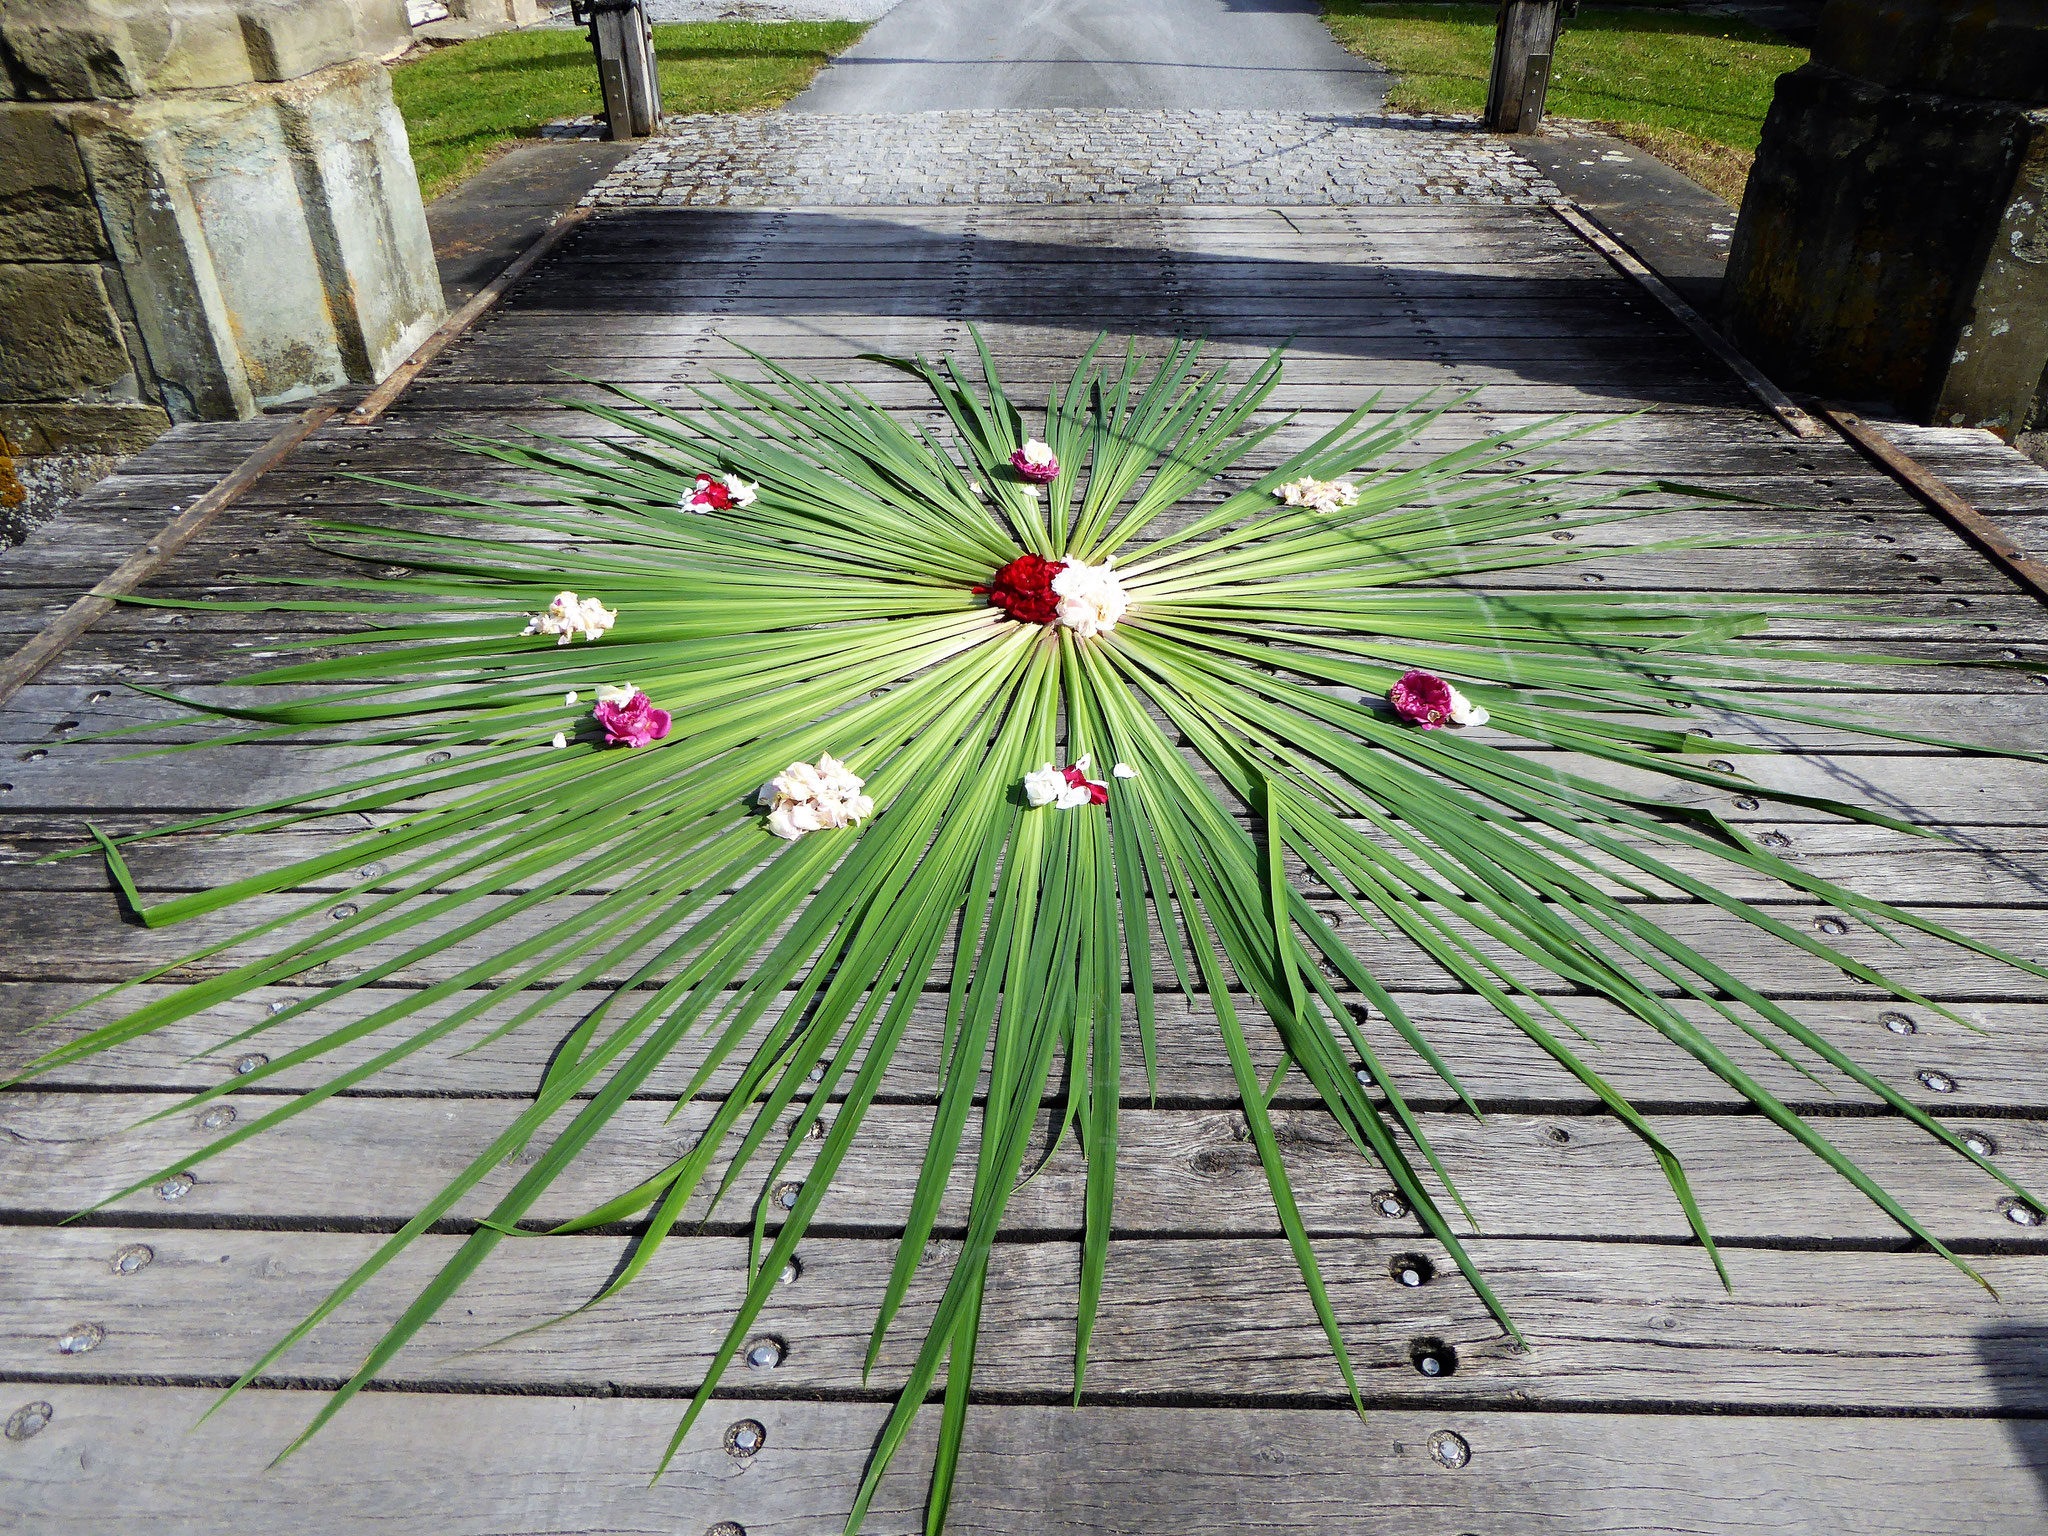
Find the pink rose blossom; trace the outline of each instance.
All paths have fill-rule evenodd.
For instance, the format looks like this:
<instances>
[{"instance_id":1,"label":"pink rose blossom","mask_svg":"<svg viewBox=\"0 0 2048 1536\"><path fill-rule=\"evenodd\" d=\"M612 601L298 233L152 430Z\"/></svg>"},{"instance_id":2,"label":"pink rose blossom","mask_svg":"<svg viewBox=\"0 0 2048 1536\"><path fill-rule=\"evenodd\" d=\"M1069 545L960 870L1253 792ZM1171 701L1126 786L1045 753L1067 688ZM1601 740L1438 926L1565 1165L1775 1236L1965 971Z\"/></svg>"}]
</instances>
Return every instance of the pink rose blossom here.
<instances>
[{"instance_id":1,"label":"pink rose blossom","mask_svg":"<svg viewBox=\"0 0 2048 1536\"><path fill-rule=\"evenodd\" d=\"M1439 728L1452 723L1453 691L1449 684L1432 674L1412 669L1399 679L1388 692L1388 698L1401 720L1426 730Z\"/></svg>"},{"instance_id":2,"label":"pink rose blossom","mask_svg":"<svg viewBox=\"0 0 2048 1536\"><path fill-rule=\"evenodd\" d=\"M671 712L653 707L644 692L635 691L625 703L606 701L598 703L591 714L605 730L607 745L636 748L667 736L671 723Z\"/></svg>"},{"instance_id":3,"label":"pink rose blossom","mask_svg":"<svg viewBox=\"0 0 2048 1536\"><path fill-rule=\"evenodd\" d=\"M1049 446L1041 441L1033 439L1011 455L1011 463L1018 474L1027 481L1040 484L1048 483L1057 478L1059 471L1058 460Z\"/></svg>"}]
</instances>

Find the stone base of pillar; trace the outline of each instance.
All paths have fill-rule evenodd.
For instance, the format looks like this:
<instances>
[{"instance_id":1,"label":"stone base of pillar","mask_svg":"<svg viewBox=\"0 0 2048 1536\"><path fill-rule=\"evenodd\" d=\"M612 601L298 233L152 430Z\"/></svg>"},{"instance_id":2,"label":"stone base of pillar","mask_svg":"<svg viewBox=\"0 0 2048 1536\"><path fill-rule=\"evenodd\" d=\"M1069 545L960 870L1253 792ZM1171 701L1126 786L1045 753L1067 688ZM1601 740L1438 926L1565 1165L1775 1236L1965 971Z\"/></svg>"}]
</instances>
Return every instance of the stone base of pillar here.
<instances>
[{"instance_id":1,"label":"stone base of pillar","mask_svg":"<svg viewBox=\"0 0 2048 1536\"><path fill-rule=\"evenodd\" d=\"M2048 58L2048 6L2025 0L1976 7L1992 21L1972 27L1952 0L1890 0L1880 6L1836 2L1824 13L1814 61L1780 79L1733 239L1724 293L1730 337L1782 385L1851 400L1887 400L1923 421L1989 427L2011 440L2026 427L2048 363L2048 82L2031 65Z\"/></svg>"},{"instance_id":2,"label":"stone base of pillar","mask_svg":"<svg viewBox=\"0 0 2048 1536\"><path fill-rule=\"evenodd\" d=\"M133 451L171 421L252 416L265 407L381 378L434 328L443 312L441 290L404 129L378 58L405 29L397 0L341 0L309 6L272 0L185 0L172 20L143 0L0 0L0 31L10 62L0 101L0 369L0 519L43 502L102 459Z\"/></svg>"}]
</instances>

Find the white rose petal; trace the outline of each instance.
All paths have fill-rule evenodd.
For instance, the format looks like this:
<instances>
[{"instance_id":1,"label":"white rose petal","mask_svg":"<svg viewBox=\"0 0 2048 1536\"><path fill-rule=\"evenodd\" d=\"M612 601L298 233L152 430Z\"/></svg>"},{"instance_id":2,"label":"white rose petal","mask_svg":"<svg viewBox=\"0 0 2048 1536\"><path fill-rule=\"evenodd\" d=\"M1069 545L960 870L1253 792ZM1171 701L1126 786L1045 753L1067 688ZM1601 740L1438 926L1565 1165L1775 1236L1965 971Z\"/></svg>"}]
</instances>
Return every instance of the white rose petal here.
<instances>
[{"instance_id":1,"label":"white rose petal","mask_svg":"<svg viewBox=\"0 0 2048 1536\"><path fill-rule=\"evenodd\" d=\"M846 764L824 753L816 764L795 763L757 790L756 802L769 807L768 826L775 835L792 840L809 831L841 828L852 825L874 814L873 799L861 793L864 783Z\"/></svg>"},{"instance_id":2,"label":"white rose petal","mask_svg":"<svg viewBox=\"0 0 2048 1536\"><path fill-rule=\"evenodd\" d=\"M1029 439L1023 444L1022 453L1026 463L1040 466L1049 465L1055 462L1055 455L1047 443L1034 439Z\"/></svg>"},{"instance_id":3,"label":"white rose petal","mask_svg":"<svg viewBox=\"0 0 2048 1536\"><path fill-rule=\"evenodd\" d=\"M1054 802L1056 808L1064 810L1088 804L1090 800L1089 787L1084 783L1077 785L1063 785Z\"/></svg>"},{"instance_id":4,"label":"white rose petal","mask_svg":"<svg viewBox=\"0 0 2048 1536\"><path fill-rule=\"evenodd\" d=\"M727 490L735 507L744 508L752 505L757 498L758 487L754 483L746 482L734 475L728 474L723 477L723 483Z\"/></svg>"},{"instance_id":5,"label":"white rose petal","mask_svg":"<svg viewBox=\"0 0 2048 1536\"><path fill-rule=\"evenodd\" d=\"M572 591L562 591L552 600L544 613L530 617L522 633L526 635L545 634L557 637L557 645L566 645L579 633L588 641L600 638L616 621L617 611L607 609L595 598L580 598Z\"/></svg>"},{"instance_id":6,"label":"white rose petal","mask_svg":"<svg viewBox=\"0 0 2048 1536\"><path fill-rule=\"evenodd\" d=\"M1042 769L1026 774L1023 780L1023 787L1028 803L1034 807L1040 807L1054 802L1067 788L1064 774L1049 761Z\"/></svg>"},{"instance_id":7,"label":"white rose petal","mask_svg":"<svg viewBox=\"0 0 2048 1536\"><path fill-rule=\"evenodd\" d=\"M1138 775L1137 770L1124 763L1118 762L1113 769L1113 776L1119 779L1126 780L1135 779Z\"/></svg>"},{"instance_id":8,"label":"white rose petal","mask_svg":"<svg viewBox=\"0 0 2048 1536\"><path fill-rule=\"evenodd\" d=\"M564 693L564 705L573 707L579 703L579 696L576 691L572 690Z\"/></svg>"},{"instance_id":9,"label":"white rose petal","mask_svg":"<svg viewBox=\"0 0 2048 1536\"><path fill-rule=\"evenodd\" d=\"M1489 712L1482 707L1474 704L1453 687L1450 691L1451 695L1450 720L1451 724L1458 727L1477 726L1486 724L1490 718Z\"/></svg>"},{"instance_id":10,"label":"white rose petal","mask_svg":"<svg viewBox=\"0 0 2048 1536\"><path fill-rule=\"evenodd\" d=\"M558 732L553 737L551 743L552 747L558 749L565 748L567 744L567 737L562 733Z\"/></svg>"},{"instance_id":11,"label":"white rose petal","mask_svg":"<svg viewBox=\"0 0 2048 1536\"><path fill-rule=\"evenodd\" d=\"M1052 580L1052 590L1058 599L1056 616L1059 622L1072 628L1082 637L1092 637L1112 630L1128 608L1128 600L1121 583L1108 561L1096 567L1070 560Z\"/></svg>"},{"instance_id":12,"label":"white rose petal","mask_svg":"<svg viewBox=\"0 0 2048 1536\"><path fill-rule=\"evenodd\" d=\"M629 682L621 684L598 684L595 690L595 696L598 702L619 705L627 705L639 690L634 684Z\"/></svg>"},{"instance_id":13,"label":"white rose petal","mask_svg":"<svg viewBox=\"0 0 2048 1536\"><path fill-rule=\"evenodd\" d=\"M1288 505L1308 508L1327 513L1333 513L1356 505L1359 497L1355 487L1341 481L1318 481L1310 477L1304 477L1274 489L1273 494Z\"/></svg>"}]
</instances>

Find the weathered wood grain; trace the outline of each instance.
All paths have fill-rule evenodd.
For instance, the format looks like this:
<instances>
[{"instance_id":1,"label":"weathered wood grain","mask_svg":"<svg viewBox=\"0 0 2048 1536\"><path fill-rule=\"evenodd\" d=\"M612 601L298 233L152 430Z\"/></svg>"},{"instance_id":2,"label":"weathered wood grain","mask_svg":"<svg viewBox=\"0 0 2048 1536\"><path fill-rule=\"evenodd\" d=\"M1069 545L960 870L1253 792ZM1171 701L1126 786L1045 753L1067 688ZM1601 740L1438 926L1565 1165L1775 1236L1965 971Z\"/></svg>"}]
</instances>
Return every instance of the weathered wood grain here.
<instances>
[{"instance_id":1,"label":"weathered wood grain","mask_svg":"<svg viewBox=\"0 0 2048 1536\"><path fill-rule=\"evenodd\" d=\"M168 1167L194 1179L146 1188L103 1209L107 1216L177 1223L397 1227L489 1145L520 1112L517 1100L335 1098L209 1160L193 1161L216 1134L195 1110L137 1124L178 1101L150 1095L25 1092L0 1095L0 1212L16 1222L58 1220ZM1571 1237L1589 1240L1685 1239L1690 1232L1646 1144L1608 1117L1422 1115L1420 1121L1488 1237ZM1903 1235L1878 1208L1759 1116L1659 1115L1656 1129L1686 1167L1711 1230L1727 1242L1898 1244ZM1127 1235L1279 1236L1257 1151L1233 1110L1124 1110L1113 1228ZM1827 1121L1825 1135L1946 1241L2043 1249L2048 1231L2009 1219L2002 1187L1910 1125L1890 1118L1846 1117ZM1357 1153L1324 1111L1279 1111L1273 1117L1307 1228L1329 1237L1419 1236L1419 1222L1377 1209L1388 1176ZM548 1225L574 1216L646 1178L691 1147L709 1112L696 1105L669 1121L666 1104L641 1100L622 1107L528 1214ZM869 1114L817 1218L825 1233L900 1230L932 1113L919 1105L878 1105ZM1013 1196L1005 1220L1011 1233L1078 1236L1085 1165L1069 1138ZM1992 1123L1997 1165L2024 1187L2048 1190L2048 1122L2005 1118ZM455 1209L457 1220L477 1219L541 1151L537 1142L491 1173ZM972 1127L939 1219L955 1232L964 1217L974 1146ZM769 1162L749 1171L717 1221L745 1226ZM800 1181L816 1145L806 1141L783 1177ZM682 1217L693 1224L707 1215L701 1194Z\"/></svg>"},{"instance_id":2,"label":"weathered wood grain","mask_svg":"<svg viewBox=\"0 0 2048 1536\"><path fill-rule=\"evenodd\" d=\"M1966 1025L1919 1006L1821 1001L1799 1005L1797 1015L1924 1108L1951 1116L2034 1112L2048 1106L2048 1082L2037 1069L2048 1054L2048 1005L1966 1004L1956 1009ZM307 997L304 988L266 988L35 1081L40 1088L205 1091L368 1015L399 995L389 988L366 988L305 1015L278 1020L276 1013ZM1397 999L1475 1099L1490 1110L1590 1112L1599 1108L1595 1095L1477 997L1399 992ZM533 1093L561 1040L606 993L594 991L564 1000L518 1031L485 1045L488 1021L469 1026L378 1074L375 1092L432 1095L520 1095ZM1584 1053L1605 1081L1646 1111L1739 1106L1745 1102L1733 1088L1642 1023L1600 999L1566 997L1554 1004L1585 1036ZM101 990L78 982L0 982L0 1075L19 1070L38 1055L173 989L151 984L98 1001ZM1168 994L1156 1000L1160 1100L1170 1105L1234 1105L1238 1098L1221 1033L1206 1003ZM1811 1075L1721 1024L1704 1005L1683 1004L1680 1011L1705 1029L1753 1078L1794 1106L1826 1115L1876 1106L1876 1095L1796 1051ZM881 1092L890 1101L931 1102L939 1088L944 1005L938 997L919 1001ZM1417 1105L1456 1110L1452 1092L1370 1010L1360 1026L1404 1096ZM308 1090L390 1047L398 1036L379 1032L262 1080L259 1094ZM666 1100L683 1091L701 1061L701 1047L689 1042L649 1078L643 1096ZM1133 1010L1127 1005L1121 1096L1133 1108L1151 1102ZM1253 1056L1264 1078L1279 1063L1278 1041L1255 1002L1239 997ZM1320 1101L1311 1083L1292 1073L1280 1083L1274 1103L1307 1107ZM707 1097L727 1093L743 1062L719 1067L705 1087ZM457 1000L423 1006L408 1030L448 1016ZM1065 1091L1055 1082L1048 1103Z\"/></svg>"},{"instance_id":3,"label":"weathered wood grain","mask_svg":"<svg viewBox=\"0 0 2048 1536\"><path fill-rule=\"evenodd\" d=\"M112 893L0 893L0 918L15 947L0 957L0 981L129 980L148 968L175 967L179 980L219 974L357 915L360 903L319 895L267 895L169 927L142 928L126 917ZM1879 969L1896 983L1947 1003L2048 1000L2048 982L1914 929L1882 933L1818 907L1785 913L1799 927L1816 933L1845 957ZM1749 984L1783 998L1877 998L1882 993L1819 956L1795 948L1716 907L1676 905L1658 910L1659 927ZM600 897L567 894L514 913L476 936L455 941L405 966L404 982L417 985L455 977L523 940L569 926ZM1324 913L1358 961L1391 990L1461 991L1463 986L1430 955L1399 934L1377 931L1352 912L1334 907ZM2048 963L2048 928L2037 909L1927 906L1918 915L2034 963ZM347 959L330 961L307 978L325 983L398 962L434 936L451 932L485 910L472 904L458 916L422 917L398 933L360 943ZM1533 966L1490 938L1474 937L1474 946L1541 996L1569 993L1572 986ZM625 983L637 962L623 959L600 975L603 984ZM1152 937L1155 976L1169 976L1170 956L1156 931ZM244 933L273 922L279 924L253 943L220 949ZM1656 993L1676 995L1672 985L1644 970L1637 979Z\"/></svg>"},{"instance_id":4,"label":"weathered wood grain","mask_svg":"<svg viewBox=\"0 0 2048 1536\"><path fill-rule=\"evenodd\" d=\"M1433 1242L1330 1240L1319 1251L1366 1401L1476 1407L1599 1403L1654 1408L1709 1385L1697 1409L2036 1411L2048 1406L2048 1267L2035 1255L1976 1260L1998 1300L1930 1254L1729 1250L1730 1292L1699 1251L1659 1245L1481 1240L1471 1250L1526 1341L1509 1339ZM0 1373L16 1379L203 1385L261 1354L376 1251L370 1235L129 1228L0 1231ZM631 1247L611 1236L507 1244L394 1362L383 1379L393 1388L691 1392L744 1297L748 1276L745 1239L677 1236L625 1297L536 1334L507 1340L599 1292ZM1094 1402L1210 1395L1221 1380L1246 1404L1348 1401L1338 1368L1282 1241L1114 1242L1084 1388ZM750 1391L787 1397L899 1389L953 1265L954 1245L934 1246L869 1379L862 1361L897 1248L890 1241L810 1238L754 1328L787 1350L777 1369L741 1373ZM974 1387L991 1399L1070 1394L1079 1247L1049 1242L998 1244L991 1266ZM426 1237L261 1379L276 1386L344 1381L395 1316L458 1247L457 1237ZM1419 1375L1410 1353L1416 1339L1438 1339L1456 1353L1456 1370L1437 1381ZM90 1352L65 1354L59 1342L89 1322L101 1336ZM151 1262L124 1273L115 1256L141 1245ZM1412 1288L1395 1278L1403 1267L1434 1280Z\"/></svg>"},{"instance_id":5,"label":"weathered wood grain","mask_svg":"<svg viewBox=\"0 0 2048 1536\"><path fill-rule=\"evenodd\" d=\"M1452 1405L1352 1414L1349 1410L983 1406L970 1421L950 1527L973 1536L1184 1536L1188 1531L1339 1536L1525 1536L1562 1529L1588 1536L1750 1536L1760 1516L1784 1536L2034 1536L2048 1515L2048 1438L2033 1421L1479 1411ZM754 1536L838 1536L886 1406L718 1399L661 1481L648 1481L681 1412L680 1402L629 1397L532 1397L371 1392L350 1405L328 1430L274 1469L266 1464L306 1423L322 1399L308 1392L250 1391L195 1429L214 1394L191 1390L57 1384L16 1388L13 1398L50 1404L47 1428L7 1448L11 1507L30 1528L69 1535L132 1525L175 1536L270 1528L286 1510L295 1529L317 1536L417 1529L421 1509L446 1536L545 1531L563 1536L687 1536L729 1519ZM884 1480L867 1529L888 1536L919 1530L936 1414L926 1414ZM724 1428L743 1419L763 1425L765 1448L742 1464L722 1449ZM1464 1442L1467 1465L1450 1470L1431 1451L1445 1433Z\"/></svg>"}]
</instances>

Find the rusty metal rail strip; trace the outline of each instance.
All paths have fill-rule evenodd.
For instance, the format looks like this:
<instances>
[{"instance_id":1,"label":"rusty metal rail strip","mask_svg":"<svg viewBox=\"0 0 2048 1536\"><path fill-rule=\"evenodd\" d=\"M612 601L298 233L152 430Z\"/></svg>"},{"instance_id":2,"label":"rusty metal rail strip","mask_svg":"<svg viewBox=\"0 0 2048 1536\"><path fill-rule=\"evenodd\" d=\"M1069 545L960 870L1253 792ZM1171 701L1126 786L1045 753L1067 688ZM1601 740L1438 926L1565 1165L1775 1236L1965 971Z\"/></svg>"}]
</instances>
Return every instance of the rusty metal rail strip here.
<instances>
[{"instance_id":1,"label":"rusty metal rail strip","mask_svg":"<svg viewBox=\"0 0 2048 1536\"><path fill-rule=\"evenodd\" d=\"M2035 598L2048 603L2048 557L2025 548L1925 466L1914 459L1856 413L1843 407L1822 404L1817 409L1844 437L1912 493L1962 537Z\"/></svg>"},{"instance_id":2,"label":"rusty metal rail strip","mask_svg":"<svg viewBox=\"0 0 2048 1536\"><path fill-rule=\"evenodd\" d=\"M103 615L171 561L223 511L337 413L336 406L318 406L301 413L187 507L148 542L63 611L0 666L0 704L12 697Z\"/></svg>"},{"instance_id":3,"label":"rusty metal rail strip","mask_svg":"<svg viewBox=\"0 0 2048 1536\"><path fill-rule=\"evenodd\" d=\"M1651 295L1750 390L1770 413L1795 436L1812 441L1828 436L1827 429L1783 392L1650 268L1619 242L1579 205L1567 199L1552 202L1549 206L1563 222L1617 268Z\"/></svg>"}]
</instances>

